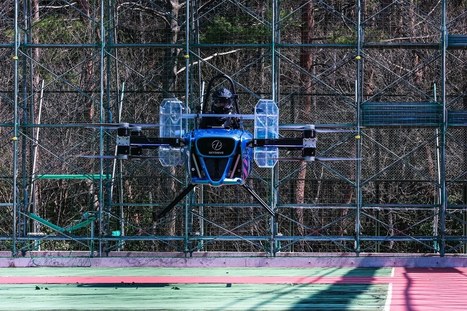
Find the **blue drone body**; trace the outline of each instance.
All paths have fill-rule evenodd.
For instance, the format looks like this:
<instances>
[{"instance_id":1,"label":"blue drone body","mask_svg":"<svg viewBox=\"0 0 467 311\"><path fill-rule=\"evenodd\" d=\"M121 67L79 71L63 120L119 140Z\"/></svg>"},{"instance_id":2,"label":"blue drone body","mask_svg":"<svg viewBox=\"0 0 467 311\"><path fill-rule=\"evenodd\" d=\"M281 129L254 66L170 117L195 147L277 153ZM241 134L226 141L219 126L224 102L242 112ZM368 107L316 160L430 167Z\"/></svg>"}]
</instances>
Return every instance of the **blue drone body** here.
<instances>
[{"instance_id":1,"label":"blue drone body","mask_svg":"<svg viewBox=\"0 0 467 311\"><path fill-rule=\"evenodd\" d=\"M240 185L244 184L251 170L251 164L253 156L253 150L251 143L253 139L253 135L246 130L238 129L198 129L190 133L189 154L190 158L187 162L192 184L208 184L212 186L231 185Z\"/></svg>"}]
</instances>

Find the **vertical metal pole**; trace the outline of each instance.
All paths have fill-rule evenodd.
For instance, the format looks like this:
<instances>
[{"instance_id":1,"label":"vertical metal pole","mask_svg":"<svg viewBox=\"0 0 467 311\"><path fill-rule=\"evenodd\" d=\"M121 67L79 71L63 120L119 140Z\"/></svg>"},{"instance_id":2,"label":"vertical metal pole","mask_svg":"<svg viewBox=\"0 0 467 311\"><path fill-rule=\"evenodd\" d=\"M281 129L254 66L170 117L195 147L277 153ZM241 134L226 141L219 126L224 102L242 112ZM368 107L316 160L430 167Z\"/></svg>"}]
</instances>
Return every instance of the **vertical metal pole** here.
<instances>
[{"instance_id":1,"label":"vertical metal pole","mask_svg":"<svg viewBox=\"0 0 467 311\"><path fill-rule=\"evenodd\" d=\"M271 33L271 57L272 67L271 78L272 82L271 84L272 100L276 102L277 104L277 74L276 69L277 71L276 60L276 46L277 32L276 32L278 24L277 16L278 4L278 0L273 0L272 3L272 14Z\"/></svg>"},{"instance_id":2,"label":"vertical metal pole","mask_svg":"<svg viewBox=\"0 0 467 311\"><path fill-rule=\"evenodd\" d=\"M200 1L196 0L192 2L192 7L191 11L192 24L191 31L193 31L193 36L190 36L190 44L197 44L200 42L199 27L199 17ZM196 203L200 204L199 205L199 213L202 217L199 217L199 236L203 237L205 233L204 230L205 223L204 220L204 186L199 184L198 188L198 193ZM202 62L198 62L196 76L198 80L199 90L199 103L200 111L204 110L203 109L205 88L205 83L202 78ZM198 251L204 249L204 240L199 240L197 244ZM201 50L198 45L196 53L197 55L201 55ZM197 124L194 124L194 127L197 128Z\"/></svg>"},{"instance_id":3,"label":"vertical metal pole","mask_svg":"<svg viewBox=\"0 0 467 311\"><path fill-rule=\"evenodd\" d=\"M355 226L355 244L354 246L356 254L359 255L361 248L360 233L361 235L361 211L362 207L361 170L362 172L361 163L362 152L361 143L361 105L363 101L363 65L362 48L364 36L362 21L363 0L357 0L357 49L356 53L357 69L357 75L355 95L357 120L356 147L356 158L357 156L355 177L356 181L356 203Z\"/></svg>"},{"instance_id":4,"label":"vertical metal pole","mask_svg":"<svg viewBox=\"0 0 467 311\"><path fill-rule=\"evenodd\" d=\"M443 123L441 127L440 140L440 164L441 162L440 171L440 190L441 194L440 215L440 234L439 238L440 242L440 257L445 255L446 222L447 202L446 173L446 143L447 121L446 92L446 61L447 39L448 32L447 29L447 0L442 0L441 41L442 54L441 61L442 61L441 68L441 96L443 111Z\"/></svg>"},{"instance_id":5,"label":"vertical metal pole","mask_svg":"<svg viewBox=\"0 0 467 311\"><path fill-rule=\"evenodd\" d=\"M30 128L21 128L19 124L19 129L23 135L21 137L22 144L20 143L21 151L17 151L21 153L21 169L18 171L21 172L21 193L18 189L19 200L22 200L18 207L19 212L18 217L18 224L19 236L26 236L27 232L27 220L24 213L27 211L28 204L27 183L28 182L27 175L27 163L28 145L26 137L30 137ZM27 65L32 66L31 53L31 49L26 48L23 53L27 55L21 62L22 80L21 86L22 92L21 108L20 109L22 117L20 122L23 124L30 124L30 115L28 107L28 94L29 92L27 79L28 73ZM30 41L29 9L29 3L23 2L22 10L23 14L23 37L22 41L26 47ZM34 100L34 96L32 96L30 100ZM26 250L22 247L23 253Z\"/></svg>"},{"instance_id":6,"label":"vertical metal pole","mask_svg":"<svg viewBox=\"0 0 467 311\"><path fill-rule=\"evenodd\" d=\"M36 170L37 166L38 150L39 142L40 126L35 129L34 141L33 152L33 158L31 178L31 187L30 200L29 200L32 205L32 212L37 214L37 205L35 192L38 190L35 186ZM37 119L37 124L40 124L41 122L42 109L43 101L44 86L45 80L42 80L41 84L41 88L39 100L38 114ZM36 221L33 227L33 232L35 233L39 232L40 224Z\"/></svg>"},{"instance_id":7,"label":"vertical metal pole","mask_svg":"<svg viewBox=\"0 0 467 311\"><path fill-rule=\"evenodd\" d=\"M442 169L441 158L440 151L441 153L440 140L440 128L435 129L436 141L436 160L437 178L438 192L437 190L438 196L436 201L436 205L438 208L434 207L433 212L434 212L433 223L433 237L438 237L439 233L439 225L440 221L439 214L439 208L442 203L442 198L441 183L442 178L441 173ZM434 240L433 247L435 252L439 252L439 240ZM434 101L437 102L437 96L436 83L434 86Z\"/></svg>"},{"instance_id":8,"label":"vertical metal pole","mask_svg":"<svg viewBox=\"0 0 467 311\"><path fill-rule=\"evenodd\" d=\"M189 3L186 3L185 10L185 33L185 69L185 111L188 111L189 107L190 97L189 99L190 91L189 77L190 69L190 18L190 7ZM193 197L193 194L189 194L191 195L185 199L184 209L185 219L185 230L184 247L185 253L190 250L189 240L190 232L194 230L192 230L193 224L192 226L193 217L191 217L190 208L190 203ZM187 129L187 123L183 124L182 123L183 129L186 133ZM188 175L186 175L185 183L187 186L189 182Z\"/></svg>"},{"instance_id":9,"label":"vertical metal pole","mask_svg":"<svg viewBox=\"0 0 467 311\"><path fill-rule=\"evenodd\" d=\"M113 31L114 27L113 0L105 0L105 8L103 17L105 17L105 32L104 65L106 69L105 87L106 91L104 95L105 99L102 103L103 112L104 112L102 119L106 123L110 123L114 121L111 111L111 101L112 69L112 60L117 58L115 54L115 49L112 50L114 42ZM112 181L108 176L114 177L112 169L111 162L102 160L104 164L103 171L104 175L101 174L100 178L102 179L103 202L104 220L104 233L107 237L111 233L110 222L110 215L112 211ZM102 138L103 149L102 154L108 154L110 149L110 144L109 140L105 141L106 134ZM108 251L110 248L109 241L105 241ZM105 55L109 53L113 53L110 58ZM118 91L117 93L117 102L118 100ZM115 84L118 85L118 80ZM120 241L116 243L119 245Z\"/></svg>"},{"instance_id":10,"label":"vertical metal pole","mask_svg":"<svg viewBox=\"0 0 467 311\"><path fill-rule=\"evenodd\" d=\"M94 239L95 225L94 221L92 221L90 227L91 233L90 231L90 236L91 240L90 241L90 257L94 257Z\"/></svg>"},{"instance_id":11,"label":"vertical metal pole","mask_svg":"<svg viewBox=\"0 0 467 311\"><path fill-rule=\"evenodd\" d=\"M19 39L19 29L18 25L19 5L19 0L15 0L14 15L14 53L13 57L14 63L14 110L13 123L14 125L12 141L13 143L13 161L12 165L13 175L13 192L12 196L13 202L13 219L12 223L13 227L12 248L12 253L15 257L17 253L17 222L18 212L17 181L18 159L17 155L18 141L18 128L19 124L18 113L18 97L19 93L18 89L19 85L18 78L19 80L18 63L18 53L20 44Z\"/></svg>"},{"instance_id":12,"label":"vertical metal pole","mask_svg":"<svg viewBox=\"0 0 467 311\"><path fill-rule=\"evenodd\" d=\"M110 199L110 203L112 202L113 194L113 190L115 186L115 176L117 172L117 164L118 166L118 173L119 187L118 185L119 192L118 194L119 198L118 203L119 201L120 233L120 237L125 236L125 218L123 202L123 179L122 181L123 170L121 160L114 159L113 163L111 185L111 190L109 195ZM117 110L118 110L117 121L119 123L121 122L122 116L123 103L125 91L125 81L122 84L120 95L118 99ZM124 246L124 242L122 239L118 244L118 251L122 250ZM114 155L117 156L117 150L115 149ZM118 84L118 78L117 81Z\"/></svg>"},{"instance_id":13,"label":"vertical metal pole","mask_svg":"<svg viewBox=\"0 0 467 311\"><path fill-rule=\"evenodd\" d=\"M103 188L104 160L103 158L104 154L104 131L102 127L100 127L99 132L99 175L98 198L99 202L98 203L99 235L98 239L99 241L99 245L98 256L102 256L103 246L103 242L102 238L104 233L103 214L103 205L104 201ZM100 35L101 39L100 46L100 96L99 101L100 105L99 110L99 122L103 123L105 119L104 112L104 87L105 47L105 28L104 15L105 17L104 8L104 4L105 0L100 0Z\"/></svg>"},{"instance_id":14,"label":"vertical metal pole","mask_svg":"<svg viewBox=\"0 0 467 311\"><path fill-rule=\"evenodd\" d=\"M280 17L279 10L279 0L273 0L272 3L271 44L271 53L272 71L271 78L272 82L271 86L272 99L279 107L279 68L277 44L280 40L279 21ZM270 207L275 214L277 214L276 209L278 198L278 190L277 192L279 164L278 162L271 170L271 183L270 190L271 196ZM270 218L270 241L269 248L271 255L275 256L277 249L277 245L275 238L278 232L278 226L276 217L272 216Z\"/></svg>"},{"instance_id":15,"label":"vertical metal pole","mask_svg":"<svg viewBox=\"0 0 467 311\"><path fill-rule=\"evenodd\" d=\"M190 79L190 42L191 38L190 33L190 6L187 2L186 6L186 10L185 15L186 13L185 21L186 19L185 25L186 23L185 30L186 31L185 38L185 68L186 66L185 75L185 109L189 108L190 83L189 85Z\"/></svg>"}]
</instances>

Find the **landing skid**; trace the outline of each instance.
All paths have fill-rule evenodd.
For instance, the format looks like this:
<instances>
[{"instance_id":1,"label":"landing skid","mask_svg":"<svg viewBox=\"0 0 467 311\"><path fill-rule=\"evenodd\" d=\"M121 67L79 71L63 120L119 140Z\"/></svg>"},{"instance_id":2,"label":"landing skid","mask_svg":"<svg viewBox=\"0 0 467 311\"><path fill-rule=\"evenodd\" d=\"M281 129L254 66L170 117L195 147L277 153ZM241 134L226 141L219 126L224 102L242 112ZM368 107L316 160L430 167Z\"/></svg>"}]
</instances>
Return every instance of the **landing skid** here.
<instances>
[{"instance_id":1,"label":"landing skid","mask_svg":"<svg viewBox=\"0 0 467 311\"><path fill-rule=\"evenodd\" d=\"M245 184L242 185L242 186L247 192L251 194L256 201L265 209L266 209L269 214L274 217L275 215L274 211L272 210L252 188Z\"/></svg>"},{"instance_id":2,"label":"landing skid","mask_svg":"<svg viewBox=\"0 0 467 311\"><path fill-rule=\"evenodd\" d=\"M157 215L157 219L159 219L163 217L168 213L187 195L193 190L196 185L194 184L189 184L171 203L167 206Z\"/></svg>"}]
</instances>

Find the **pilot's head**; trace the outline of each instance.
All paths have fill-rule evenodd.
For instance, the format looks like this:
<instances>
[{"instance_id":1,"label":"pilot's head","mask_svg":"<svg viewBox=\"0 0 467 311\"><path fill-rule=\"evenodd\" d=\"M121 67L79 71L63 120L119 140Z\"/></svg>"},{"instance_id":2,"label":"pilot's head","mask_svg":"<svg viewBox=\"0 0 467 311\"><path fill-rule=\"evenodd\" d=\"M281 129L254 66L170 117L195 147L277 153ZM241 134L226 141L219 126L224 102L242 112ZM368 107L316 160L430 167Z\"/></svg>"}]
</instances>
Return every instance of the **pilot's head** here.
<instances>
[{"instance_id":1,"label":"pilot's head","mask_svg":"<svg viewBox=\"0 0 467 311\"><path fill-rule=\"evenodd\" d=\"M231 91L225 88L220 88L216 90L212 96L213 101L212 104L212 110L214 113L221 114L227 114L232 112L233 106L234 96L231 92Z\"/></svg>"}]
</instances>

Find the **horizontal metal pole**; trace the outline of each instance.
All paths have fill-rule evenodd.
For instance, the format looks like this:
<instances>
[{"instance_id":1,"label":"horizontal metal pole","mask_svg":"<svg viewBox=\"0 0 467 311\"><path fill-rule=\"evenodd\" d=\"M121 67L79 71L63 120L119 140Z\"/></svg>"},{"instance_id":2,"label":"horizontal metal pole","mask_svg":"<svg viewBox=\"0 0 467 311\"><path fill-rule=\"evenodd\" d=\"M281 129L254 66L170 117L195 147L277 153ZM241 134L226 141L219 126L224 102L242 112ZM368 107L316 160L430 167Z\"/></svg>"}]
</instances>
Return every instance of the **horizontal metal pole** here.
<instances>
[{"instance_id":1,"label":"horizontal metal pole","mask_svg":"<svg viewBox=\"0 0 467 311\"><path fill-rule=\"evenodd\" d=\"M417 42L367 42L362 44L363 48L372 49L440 49L442 43L438 42L425 43ZM283 43L275 43L275 48L318 48L341 49L356 49L357 43L349 43L345 44L339 43ZM96 43L21 43L19 47L23 49L34 48L56 48L60 49L81 48L93 48L97 49L101 47L100 41ZM131 48L182 48L186 47L186 43L171 43L149 42L143 43L120 43L106 44L106 49ZM271 49L271 43L204 43L192 44L188 43L190 48L258 48ZM0 48L15 48L14 43L1 43ZM450 49L465 49L465 45L453 45L447 47Z\"/></svg>"},{"instance_id":2,"label":"horizontal metal pole","mask_svg":"<svg viewBox=\"0 0 467 311\"><path fill-rule=\"evenodd\" d=\"M40 240L45 242L50 241L135 241L183 241L187 238L183 236L155 236L151 235L145 236L96 237L80 236L42 235L35 235L31 234L26 237L17 237L17 241L35 241ZM433 242L438 240L438 236L361 236L359 240L369 242L385 242L389 241L400 242ZM240 236L222 235L220 236L192 236L188 237L188 241L271 241L271 236L267 235L257 236ZM279 241L320 241L324 242L341 241L355 241L355 236L339 236L310 235L306 236L277 236L272 240ZM458 242L467 242L467 236L448 236L445 241ZM0 236L0 241L9 241L13 238L10 236Z\"/></svg>"},{"instance_id":3,"label":"horizontal metal pole","mask_svg":"<svg viewBox=\"0 0 467 311\"><path fill-rule=\"evenodd\" d=\"M37 175L36 174L35 179L81 179L79 180L85 179L89 179L96 180L101 178L106 179L110 178L110 175L90 174L40 174L42 175Z\"/></svg>"}]
</instances>

